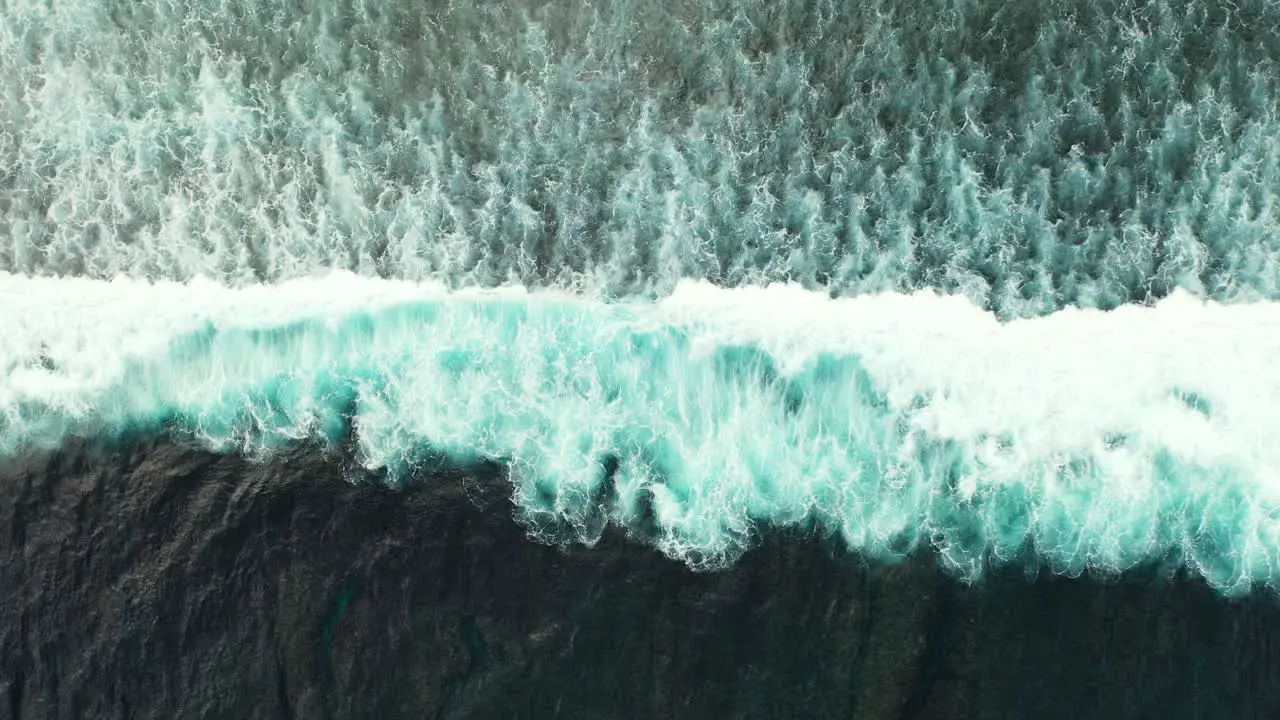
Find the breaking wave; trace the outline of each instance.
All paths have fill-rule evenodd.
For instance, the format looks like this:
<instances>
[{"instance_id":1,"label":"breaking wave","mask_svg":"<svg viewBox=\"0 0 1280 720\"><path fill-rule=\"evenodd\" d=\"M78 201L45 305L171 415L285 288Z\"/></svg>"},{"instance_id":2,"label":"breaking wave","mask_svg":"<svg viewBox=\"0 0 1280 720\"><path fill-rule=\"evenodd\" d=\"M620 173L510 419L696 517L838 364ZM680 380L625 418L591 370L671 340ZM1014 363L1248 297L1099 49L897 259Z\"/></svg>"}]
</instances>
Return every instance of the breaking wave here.
<instances>
[{"instance_id":1,"label":"breaking wave","mask_svg":"<svg viewBox=\"0 0 1280 720\"><path fill-rule=\"evenodd\" d=\"M578 541L593 542L608 521L651 530L663 551L699 566L717 566L741 554L760 525L817 527L871 558L888 560L928 545L959 575L977 579L989 563L1031 556L1058 572L1115 571L1175 556L1228 593L1280 581L1280 456L1274 408L1280 396L1280 304L1221 305L1176 293L1153 307L1062 311L1046 317L1003 322L965 298L925 292L836 299L794 285L729 289L688 281L660 301L608 303L552 291L466 290L341 274L236 290L207 280L184 284L0 276L6 328L0 339L0 447L6 454L80 435L166 427L219 449L262 453L300 439L355 444L358 460L400 482L432 457L505 464L515 485L517 506L533 527L569 527Z\"/></svg>"}]
</instances>

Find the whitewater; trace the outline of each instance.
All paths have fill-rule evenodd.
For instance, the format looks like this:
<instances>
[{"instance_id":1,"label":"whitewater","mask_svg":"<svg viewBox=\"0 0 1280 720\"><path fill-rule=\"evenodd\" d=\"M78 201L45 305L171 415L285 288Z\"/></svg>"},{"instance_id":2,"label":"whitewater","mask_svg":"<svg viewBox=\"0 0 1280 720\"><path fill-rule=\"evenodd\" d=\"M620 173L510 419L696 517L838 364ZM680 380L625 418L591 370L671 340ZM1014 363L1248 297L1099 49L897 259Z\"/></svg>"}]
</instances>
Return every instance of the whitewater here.
<instances>
[{"instance_id":1,"label":"whitewater","mask_svg":"<svg viewBox=\"0 0 1280 720\"><path fill-rule=\"evenodd\" d=\"M1005 318L1037 316L1067 306L1109 307L1158 299L1178 288L1223 301L1280 300L1280 105L1280 7L1273 2L989 1L688 0L663 9L647 1L457 3L223 0L12 0L0 9L0 269L34 275L218 280L231 285L278 282L334 267L372 276L468 286L582 287L618 298L661 297L690 277L729 287L789 281L840 296L930 288L967 297Z\"/></svg>"},{"instance_id":2,"label":"whitewater","mask_svg":"<svg viewBox=\"0 0 1280 720\"><path fill-rule=\"evenodd\" d=\"M359 461L401 483L431 459L498 462L508 468L520 513L572 527L582 543L598 539L603 519L621 524L656 523L659 548L696 566L714 567L737 558L761 527L799 525L838 535L857 552L886 561L929 546L959 575L976 580L990 563L1034 557L1057 572L1116 571L1177 557L1228 593L1280 580L1280 453L1273 410L1280 399L1280 307L1273 303L1221 305L1177 293L1153 307L1077 310L1003 323L965 298L927 292L834 299L793 285L727 289L690 281L659 302L600 302L565 293L514 288L465 291L347 274L237 290L208 281L182 284L2 276L0 294L7 315L0 350L0 448L5 454L85 436L167 428L219 450L260 454L300 440L356 444Z\"/></svg>"}]
</instances>

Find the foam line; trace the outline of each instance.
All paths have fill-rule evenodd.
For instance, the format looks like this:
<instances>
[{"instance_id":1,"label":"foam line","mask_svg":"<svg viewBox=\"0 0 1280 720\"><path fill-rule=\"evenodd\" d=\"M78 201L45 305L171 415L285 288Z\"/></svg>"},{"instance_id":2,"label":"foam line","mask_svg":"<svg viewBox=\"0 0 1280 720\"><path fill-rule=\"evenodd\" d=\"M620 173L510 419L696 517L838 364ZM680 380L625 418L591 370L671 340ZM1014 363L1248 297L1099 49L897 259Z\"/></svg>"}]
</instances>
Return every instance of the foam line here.
<instances>
[{"instance_id":1,"label":"foam line","mask_svg":"<svg viewBox=\"0 0 1280 720\"><path fill-rule=\"evenodd\" d=\"M976 579L990 563L1030 550L1055 571L1120 570L1174 554L1228 593L1276 583L1280 530L1280 454L1274 409L1280 396L1280 304L1219 305L1176 293L1153 307L1061 311L1045 317L1001 323L963 298L925 293L834 299L793 286L725 289L688 281L658 303L605 303L561 293L496 290L457 290L343 274L237 290L213 283L106 282L0 275L0 451L61 442L71 433L114 431L165 423L219 449L264 453L300 437L338 442L353 429L361 461L401 479L430 452L508 464L521 510L534 524L552 518L588 543L598 536L600 512L623 524L656 523L660 548L697 566L731 562L761 524L815 523L866 555L886 561L927 543L960 575Z\"/></svg>"},{"instance_id":2,"label":"foam line","mask_svg":"<svg viewBox=\"0 0 1280 720\"><path fill-rule=\"evenodd\" d=\"M0 270L33 275L188 279L205 276L238 287L344 269L370 276L466 285L592 288L614 297L663 296L688 277L736 287L790 281L839 296L933 288L967 297L1007 318L1040 316L1071 305L1105 308L1162 298L1177 288L1218 301L1280 299L1280 54L1280 5L1273 0L1059 0L1011 5L1004 0L841 1L687 0L659 7L649 0L508 0L502 3L339 0L285 3L274 0L7 0L0 13Z\"/></svg>"}]
</instances>

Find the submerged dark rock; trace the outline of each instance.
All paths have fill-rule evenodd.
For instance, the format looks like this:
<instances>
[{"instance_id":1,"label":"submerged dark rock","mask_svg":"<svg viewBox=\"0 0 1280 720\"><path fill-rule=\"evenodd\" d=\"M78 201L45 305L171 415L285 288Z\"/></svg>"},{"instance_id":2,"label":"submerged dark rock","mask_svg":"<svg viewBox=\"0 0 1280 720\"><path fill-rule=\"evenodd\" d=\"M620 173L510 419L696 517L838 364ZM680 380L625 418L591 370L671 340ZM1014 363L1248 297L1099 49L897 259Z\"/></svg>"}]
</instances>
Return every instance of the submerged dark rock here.
<instances>
[{"instance_id":1,"label":"submerged dark rock","mask_svg":"<svg viewBox=\"0 0 1280 720\"><path fill-rule=\"evenodd\" d=\"M1108 582L1042 576L1033 583L1011 568L972 588L952 582L925 556L891 567L870 567L815 538L772 533L728 571L698 574L612 529L593 547L552 547L531 541L515 518L503 476L493 468L439 473L401 490L356 476L342 459L304 446L262 463L154 438L107 448L85 442L3 464L0 482L0 718L336 718L359 717L476 718L612 717L807 718L1248 718L1280 715L1280 605L1267 596L1228 601L1194 578L1163 579L1154 571L1136 572Z\"/></svg>"}]
</instances>

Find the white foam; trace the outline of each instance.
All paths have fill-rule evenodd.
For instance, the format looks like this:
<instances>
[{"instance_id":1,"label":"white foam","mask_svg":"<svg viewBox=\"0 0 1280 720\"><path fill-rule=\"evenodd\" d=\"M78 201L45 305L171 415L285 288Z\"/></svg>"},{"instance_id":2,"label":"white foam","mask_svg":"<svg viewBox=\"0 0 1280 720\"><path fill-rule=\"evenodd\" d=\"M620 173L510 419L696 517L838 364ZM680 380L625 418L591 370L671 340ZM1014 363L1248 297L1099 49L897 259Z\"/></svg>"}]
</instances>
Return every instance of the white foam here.
<instances>
[{"instance_id":1,"label":"white foam","mask_svg":"<svg viewBox=\"0 0 1280 720\"><path fill-rule=\"evenodd\" d=\"M213 283L66 280L0 275L0 445L12 451L42 435L70 432L79 423L117 426L175 413L213 443L247 442L255 433L290 439L316 433L343 409L336 386L351 385L363 457L372 465L393 465L423 447L505 460L513 470L518 500L532 513L547 502L535 487L554 487L553 511L571 522L584 522L606 453L621 459L616 513L625 521L644 492L652 492L667 551L685 557L731 557L751 523L817 520L868 554L890 554L903 534L934 545L964 573L981 572L976 554L1007 554L1025 541L1065 572L1091 564L1118 568L1177 549L1223 588L1274 581L1270 567L1280 548L1280 449L1274 410L1280 395L1280 302L1220 306L1177 293L1153 307L1065 311L1002 324L964 299L925 292L833 299L792 286L725 289L688 281L659 302L606 303L574 295L513 289L450 291L444 287L341 274L237 290ZM953 539L979 522L982 549ZM719 367L733 347L750 351L741 367ZM771 378L752 357L768 358L780 377ZM788 410L788 392L804 398Z\"/></svg>"}]
</instances>

